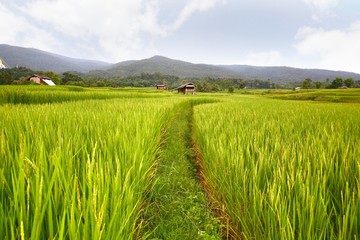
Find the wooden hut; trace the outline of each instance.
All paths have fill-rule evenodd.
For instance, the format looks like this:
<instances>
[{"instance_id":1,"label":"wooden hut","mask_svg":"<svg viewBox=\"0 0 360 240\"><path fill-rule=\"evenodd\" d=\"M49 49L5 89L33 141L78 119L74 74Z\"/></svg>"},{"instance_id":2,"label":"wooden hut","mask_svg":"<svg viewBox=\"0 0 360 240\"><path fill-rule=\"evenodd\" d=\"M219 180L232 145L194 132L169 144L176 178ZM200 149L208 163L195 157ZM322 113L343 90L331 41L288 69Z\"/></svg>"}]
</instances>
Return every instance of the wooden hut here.
<instances>
[{"instance_id":1,"label":"wooden hut","mask_svg":"<svg viewBox=\"0 0 360 240\"><path fill-rule=\"evenodd\" d=\"M179 95L180 93L184 94L191 93L191 94L195 94L195 85L192 83L187 83L183 85L182 85L177 88Z\"/></svg>"},{"instance_id":2,"label":"wooden hut","mask_svg":"<svg viewBox=\"0 0 360 240\"><path fill-rule=\"evenodd\" d=\"M157 84L156 87L157 90L166 90L166 86L163 84Z\"/></svg>"},{"instance_id":3,"label":"wooden hut","mask_svg":"<svg viewBox=\"0 0 360 240\"><path fill-rule=\"evenodd\" d=\"M50 78L46 76L32 75L33 76L29 77L29 80L35 83L43 85L55 86L56 85Z\"/></svg>"}]
</instances>

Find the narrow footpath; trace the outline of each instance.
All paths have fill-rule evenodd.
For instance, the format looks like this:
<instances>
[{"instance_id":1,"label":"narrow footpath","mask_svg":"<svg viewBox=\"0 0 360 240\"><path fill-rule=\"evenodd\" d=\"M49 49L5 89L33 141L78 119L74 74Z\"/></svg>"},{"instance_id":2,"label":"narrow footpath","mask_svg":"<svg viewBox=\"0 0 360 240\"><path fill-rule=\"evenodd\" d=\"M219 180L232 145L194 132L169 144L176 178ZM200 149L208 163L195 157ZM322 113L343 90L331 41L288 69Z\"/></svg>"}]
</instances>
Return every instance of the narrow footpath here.
<instances>
[{"instance_id":1,"label":"narrow footpath","mask_svg":"<svg viewBox=\"0 0 360 240\"><path fill-rule=\"evenodd\" d=\"M150 205L144 215L147 225L145 229L146 239L168 239L174 240L179 239L183 240L190 239L221 239L221 230L219 221L214 216L208 205L206 197L198 179L195 161L195 154L192 148L192 122L193 108L188 104L182 107L175 115L166 134L159 158L159 164L156 174L156 182L151 194Z\"/></svg>"}]
</instances>

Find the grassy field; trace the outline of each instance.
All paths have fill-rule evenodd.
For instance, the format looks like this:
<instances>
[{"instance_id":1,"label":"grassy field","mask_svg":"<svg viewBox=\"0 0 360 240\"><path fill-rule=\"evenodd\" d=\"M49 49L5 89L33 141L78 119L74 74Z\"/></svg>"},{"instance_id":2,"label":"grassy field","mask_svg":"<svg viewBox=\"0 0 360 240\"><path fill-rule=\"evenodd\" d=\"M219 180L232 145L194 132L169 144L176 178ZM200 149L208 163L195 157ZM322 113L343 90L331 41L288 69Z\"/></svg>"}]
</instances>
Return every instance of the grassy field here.
<instances>
[{"instance_id":1,"label":"grassy field","mask_svg":"<svg viewBox=\"0 0 360 240\"><path fill-rule=\"evenodd\" d=\"M268 239L359 239L360 225L360 124L359 91L355 89L306 91L244 91L234 94L202 94L184 96L164 91L155 91L151 89L17 86L0 86L0 239L220 239L219 228L223 227L223 238ZM195 162L193 143L196 147L199 162ZM212 218L216 213L220 220ZM201 188L206 187L207 196Z\"/></svg>"},{"instance_id":2,"label":"grassy field","mask_svg":"<svg viewBox=\"0 0 360 240\"><path fill-rule=\"evenodd\" d=\"M275 100L253 97L234 97L227 102L195 107L196 139L202 154L204 176L215 200L221 203L229 217L233 228L239 238L252 239L358 239L360 227L360 157L360 108L358 104L315 103L307 102Z\"/></svg>"},{"instance_id":3,"label":"grassy field","mask_svg":"<svg viewBox=\"0 0 360 240\"><path fill-rule=\"evenodd\" d=\"M41 86L31 85L29 86L0 86L0 104L4 104L8 103L13 104L33 104L56 103L70 101L78 101L90 99L97 99L99 100L104 99L137 98L151 98L168 97L170 93L163 91L158 91L151 89L121 88L117 89L111 88L86 88L74 86L63 86L59 87Z\"/></svg>"},{"instance_id":4,"label":"grassy field","mask_svg":"<svg viewBox=\"0 0 360 240\"><path fill-rule=\"evenodd\" d=\"M158 99L129 99L92 100L40 105L8 105L0 106L0 216L0 239L128 239L136 230L144 195L152 183L154 161L164 124L175 102L170 101L160 104Z\"/></svg>"},{"instance_id":5,"label":"grassy field","mask_svg":"<svg viewBox=\"0 0 360 240\"><path fill-rule=\"evenodd\" d=\"M360 89L321 89L317 90L313 89L309 90L303 89L305 90L299 90L295 91L291 90L273 90L261 91L261 94L273 98L277 99L290 100L309 100L313 101L332 102L356 103L360 103Z\"/></svg>"}]
</instances>

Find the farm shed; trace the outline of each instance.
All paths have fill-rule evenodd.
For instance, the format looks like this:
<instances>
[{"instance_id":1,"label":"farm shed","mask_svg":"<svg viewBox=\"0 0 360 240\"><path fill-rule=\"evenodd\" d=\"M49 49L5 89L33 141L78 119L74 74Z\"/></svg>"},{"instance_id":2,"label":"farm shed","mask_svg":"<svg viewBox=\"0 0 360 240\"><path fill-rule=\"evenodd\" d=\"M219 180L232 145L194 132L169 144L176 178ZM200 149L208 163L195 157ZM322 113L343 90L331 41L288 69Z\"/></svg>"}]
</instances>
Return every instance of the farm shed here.
<instances>
[{"instance_id":1,"label":"farm shed","mask_svg":"<svg viewBox=\"0 0 360 240\"><path fill-rule=\"evenodd\" d=\"M156 87L157 90L165 90L166 88L167 87L163 84L157 84Z\"/></svg>"},{"instance_id":2,"label":"farm shed","mask_svg":"<svg viewBox=\"0 0 360 240\"><path fill-rule=\"evenodd\" d=\"M56 85L50 78L46 76L32 75L33 76L29 77L29 80L35 83L43 85L55 86Z\"/></svg>"},{"instance_id":3,"label":"farm shed","mask_svg":"<svg viewBox=\"0 0 360 240\"><path fill-rule=\"evenodd\" d=\"M195 85L192 83L187 83L183 85L182 85L177 88L179 94L180 93L186 94L188 93L195 94Z\"/></svg>"}]
</instances>

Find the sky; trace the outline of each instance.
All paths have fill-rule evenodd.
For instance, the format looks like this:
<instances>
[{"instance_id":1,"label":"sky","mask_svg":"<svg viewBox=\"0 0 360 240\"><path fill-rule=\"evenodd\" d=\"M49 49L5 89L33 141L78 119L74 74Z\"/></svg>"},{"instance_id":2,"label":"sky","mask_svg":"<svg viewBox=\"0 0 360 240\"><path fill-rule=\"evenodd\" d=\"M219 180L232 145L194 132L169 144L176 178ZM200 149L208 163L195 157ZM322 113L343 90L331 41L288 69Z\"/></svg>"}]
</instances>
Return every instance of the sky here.
<instances>
[{"instance_id":1,"label":"sky","mask_svg":"<svg viewBox=\"0 0 360 240\"><path fill-rule=\"evenodd\" d=\"M71 57L98 60L114 63L129 60L143 59L158 55L194 63L221 64L241 64L261 66L285 66L305 68L316 68L348 71L360 73L360 0L354 0L10 0L0 0L0 43L35 48Z\"/></svg>"}]
</instances>

